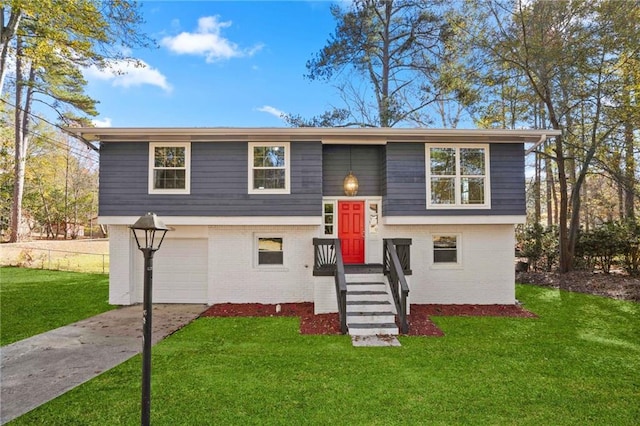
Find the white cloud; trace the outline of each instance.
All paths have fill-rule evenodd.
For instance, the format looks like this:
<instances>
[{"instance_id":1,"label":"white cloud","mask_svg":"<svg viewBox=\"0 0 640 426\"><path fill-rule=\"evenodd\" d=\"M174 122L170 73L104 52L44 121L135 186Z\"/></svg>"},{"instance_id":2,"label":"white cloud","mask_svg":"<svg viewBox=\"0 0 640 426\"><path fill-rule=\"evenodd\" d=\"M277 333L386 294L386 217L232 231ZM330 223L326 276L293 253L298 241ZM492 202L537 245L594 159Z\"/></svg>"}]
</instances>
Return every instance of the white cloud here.
<instances>
[{"instance_id":1,"label":"white cloud","mask_svg":"<svg viewBox=\"0 0 640 426\"><path fill-rule=\"evenodd\" d=\"M163 74L143 61L139 60L135 61L121 60L113 60L108 63L106 68L100 69L94 66L85 69L84 74L89 78L93 78L107 81L111 81L112 85L128 88L133 86L150 85L162 88L166 92L171 92L172 88Z\"/></svg>"},{"instance_id":2,"label":"white cloud","mask_svg":"<svg viewBox=\"0 0 640 426\"><path fill-rule=\"evenodd\" d=\"M112 127L112 119L108 117L105 117L105 118L101 120L99 119L94 119L92 120L92 124L96 127Z\"/></svg>"},{"instance_id":3,"label":"white cloud","mask_svg":"<svg viewBox=\"0 0 640 426\"><path fill-rule=\"evenodd\" d=\"M278 118L282 118L282 116L286 114L285 112L278 109L274 107L266 105L263 106L258 108L257 107L257 111L264 112L272 115Z\"/></svg>"},{"instance_id":4,"label":"white cloud","mask_svg":"<svg viewBox=\"0 0 640 426\"><path fill-rule=\"evenodd\" d=\"M263 45L259 44L247 49L242 49L235 43L226 38L221 35L222 29L230 27L233 23L229 21L220 22L218 16L199 17L197 29L193 32L184 32L172 37L168 36L161 39L161 44L174 53L201 56L205 57L206 62L211 63L216 61L238 57L252 56L262 49Z\"/></svg>"}]
</instances>

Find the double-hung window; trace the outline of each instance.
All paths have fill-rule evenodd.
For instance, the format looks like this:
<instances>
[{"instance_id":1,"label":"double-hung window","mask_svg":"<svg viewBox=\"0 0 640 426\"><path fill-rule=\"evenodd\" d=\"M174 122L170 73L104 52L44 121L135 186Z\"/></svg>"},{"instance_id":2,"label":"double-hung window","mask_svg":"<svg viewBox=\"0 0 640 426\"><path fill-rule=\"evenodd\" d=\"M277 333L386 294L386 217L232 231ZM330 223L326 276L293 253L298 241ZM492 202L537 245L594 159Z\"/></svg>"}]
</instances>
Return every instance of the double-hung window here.
<instances>
[{"instance_id":1,"label":"double-hung window","mask_svg":"<svg viewBox=\"0 0 640 426\"><path fill-rule=\"evenodd\" d=\"M280 143L267 143L249 143L249 164L248 191L250 194L271 193L282 193L286 194L290 193L290 144L282 142Z\"/></svg>"},{"instance_id":2,"label":"double-hung window","mask_svg":"<svg viewBox=\"0 0 640 426\"><path fill-rule=\"evenodd\" d=\"M149 185L148 189L150 194L189 194L190 190L190 143L186 142L169 142L165 143L149 143Z\"/></svg>"},{"instance_id":3,"label":"double-hung window","mask_svg":"<svg viewBox=\"0 0 640 426\"><path fill-rule=\"evenodd\" d=\"M489 145L467 145L453 146L437 144L426 144L427 208L490 208L489 162Z\"/></svg>"},{"instance_id":4,"label":"double-hung window","mask_svg":"<svg viewBox=\"0 0 640 426\"><path fill-rule=\"evenodd\" d=\"M270 266L283 266L284 262L283 237L267 237L257 236L257 264L259 267Z\"/></svg>"},{"instance_id":5,"label":"double-hung window","mask_svg":"<svg viewBox=\"0 0 640 426\"><path fill-rule=\"evenodd\" d=\"M432 236L433 262L431 267L438 268L455 268L460 267L462 263L461 246L461 234L437 234Z\"/></svg>"}]
</instances>

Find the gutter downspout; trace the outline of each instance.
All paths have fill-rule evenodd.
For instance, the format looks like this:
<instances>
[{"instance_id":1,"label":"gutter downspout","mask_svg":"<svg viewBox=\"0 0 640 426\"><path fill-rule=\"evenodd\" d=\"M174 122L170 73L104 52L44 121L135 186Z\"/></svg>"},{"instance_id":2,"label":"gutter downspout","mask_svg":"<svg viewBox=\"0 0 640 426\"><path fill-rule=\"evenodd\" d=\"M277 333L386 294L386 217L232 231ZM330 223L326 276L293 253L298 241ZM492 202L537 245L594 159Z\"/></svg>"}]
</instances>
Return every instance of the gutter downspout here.
<instances>
[{"instance_id":1,"label":"gutter downspout","mask_svg":"<svg viewBox=\"0 0 640 426\"><path fill-rule=\"evenodd\" d=\"M545 133L546 134L542 134L539 140L532 146L528 149L525 152L525 156L530 154L535 150L543 143L545 142L548 137L549 136Z\"/></svg>"}]
</instances>

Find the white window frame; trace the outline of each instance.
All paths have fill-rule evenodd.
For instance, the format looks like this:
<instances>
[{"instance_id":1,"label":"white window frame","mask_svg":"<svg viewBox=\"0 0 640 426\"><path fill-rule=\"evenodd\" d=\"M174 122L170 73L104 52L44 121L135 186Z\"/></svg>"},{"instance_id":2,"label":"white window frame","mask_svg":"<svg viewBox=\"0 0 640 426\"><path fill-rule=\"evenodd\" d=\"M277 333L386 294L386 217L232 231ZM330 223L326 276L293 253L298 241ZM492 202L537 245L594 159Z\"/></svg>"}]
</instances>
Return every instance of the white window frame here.
<instances>
[{"instance_id":1,"label":"white window frame","mask_svg":"<svg viewBox=\"0 0 640 426\"><path fill-rule=\"evenodd\" d=\"M381 213L382 203L377 200L367 200L365 208L366 208L366 225L365 223L366 230L366 234L373 239L379 239L380 237ZM372 205L376 205L377 209L375 216L376 221L375 226L375 231L372 231L373 217L371 207Z\"/></svg>"},{"instance_id":2,"label":"white window frame","mask_svg":"<svg viewBox=\"0 0 640 426\"><path fill-rule=\"evenodd\" d=\"M191 156L191 142L150 142L149 146L148 181L148 194L190 194ZM155 167L155 147L185 147L185 188L181 189L177 188L165 189L154 187L154 173L156 169L161 169Z\"/></svg>"},{"instance_id":3,"label":"white window frame","mask_svg":"<svg viewBox=\"0 0 640 426\"><path fill-rule=\"evenodd\" d=\"M291 153L290 142L248 142L248 194L290 194L290 161ZM254 166L254 147L272 147L274 146L282 146L285 150L285 156L284 154L285 163L284 167L285 173L285 187L277 189L262 189L254 188L253 184L254 182L253 176Z\"/></svg>"},{"instance_id":4,"label":"white window frame","mask_svg":"<svg viewBox=\"0 0 640 426\"><path fill-rule=\"evenodd\" d=\"M432 269L462 269L462 234L453 232L439 232L431 234L430 239L430 263ZM456 237L456 262L435 262L435 254L434 239L438 237Z\"/></svg>"},{"instance_id":5,"label":"white window frame","mask_svg":"<svg viewBox=\"0 0 640 426\"><path fill-rule=\"evenodd\" d=\"M337 200L323 200L322 207L322 227L321 231L324 238L329 238L333 237L333 238L337 237L338 228L337 230L338 223L337 220ZM326 214L325 213L325 205L329 204L333 206L333 220L331 224L327 224L325 221ZM333 227L333 233L329 234L325 234L325 226L329 225Z\"/></svg>"},{"instance_id":6,"label":"white window frame","mask_svg":"<svg viewBox=\"0 0 640 426\"><path fill-rule=\"evenodd\" d=\"M425 144L425 169L426 191L426 209L491 209L490 174L490 148L489 144L439 144ZM448 148L455 149L456 173L454 178L455 192L455 203L451 204L434 204L431 200L431 156L430 158L431 148ZM461 175L460 162L460 150L466 148L478 149L480 148L484 149L484 163L485 167L484 174L484 204L463 204L462 201L461 181L463 177L475 177Z\"/></svg>"},{"instance_id":7,"label":"white window frame","mask_svg":"<svg viewBox=\"0 0 640 426\"><path fill-rule=\"evenodd\" d=\"M286 270L287 266L286 245L286 237L282 234L254 234L253 255L254 263L254 268L264 270ZM264 239L266 238L275 238L282 239L283 264L259 264L259 245L260 239Z\"/></svg>"}]
</instances>

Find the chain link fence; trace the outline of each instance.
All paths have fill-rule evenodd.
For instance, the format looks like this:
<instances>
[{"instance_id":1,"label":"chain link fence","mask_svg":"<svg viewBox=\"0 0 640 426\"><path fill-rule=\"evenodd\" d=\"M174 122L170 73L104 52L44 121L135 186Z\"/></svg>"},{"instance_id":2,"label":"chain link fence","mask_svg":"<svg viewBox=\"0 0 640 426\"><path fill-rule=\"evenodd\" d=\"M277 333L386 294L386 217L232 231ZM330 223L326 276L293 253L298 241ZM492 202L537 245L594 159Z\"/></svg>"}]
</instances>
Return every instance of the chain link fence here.
<instances>
[{"instance_id":1,"label":"chain link fence","mask_svg":"<svg viewBox=\"0 0 640 426\"><path fill-rule=\"evenodd\" d=\"M0 266L13 266L42 269L105 274L109 272L109 254L105 253L94 253L82 251L63 250L56 248L51 248L35 247L17 244L2 244L0 247Z\"/></svg>"}]
</instances>

